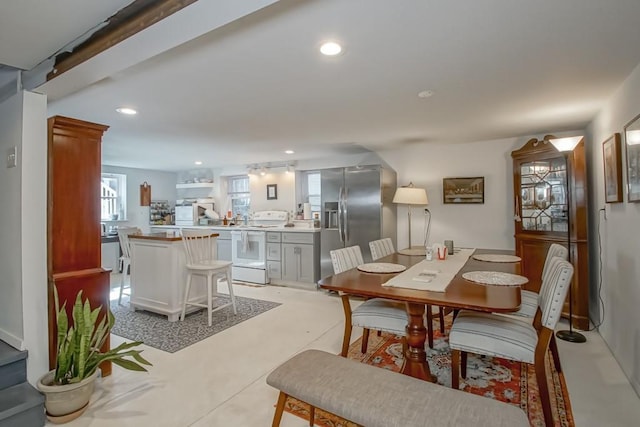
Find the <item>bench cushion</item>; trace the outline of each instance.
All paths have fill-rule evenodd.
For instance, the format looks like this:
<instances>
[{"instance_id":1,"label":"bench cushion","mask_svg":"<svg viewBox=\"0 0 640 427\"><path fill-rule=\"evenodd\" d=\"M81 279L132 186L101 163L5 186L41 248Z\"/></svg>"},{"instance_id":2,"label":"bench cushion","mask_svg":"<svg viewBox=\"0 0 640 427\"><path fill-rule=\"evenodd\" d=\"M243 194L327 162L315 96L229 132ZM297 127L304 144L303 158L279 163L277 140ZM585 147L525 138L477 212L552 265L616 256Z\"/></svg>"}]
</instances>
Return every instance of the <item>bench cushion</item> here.
<instances>
[{"instance_id":1,"label":"bench cushion","mask_svg":"<svg viewBox=\"0 0 640 427\"><path fill-rule=\"evenodd\" d=\"M512 405L438 385L347 359L318 350L307 350L295 356L274 370L267 378L267 383L277 389L314 406L366 427L471 426L475 427L488 426L530 426L526 414L520 409Z\"/></svg>"}]
</instances>

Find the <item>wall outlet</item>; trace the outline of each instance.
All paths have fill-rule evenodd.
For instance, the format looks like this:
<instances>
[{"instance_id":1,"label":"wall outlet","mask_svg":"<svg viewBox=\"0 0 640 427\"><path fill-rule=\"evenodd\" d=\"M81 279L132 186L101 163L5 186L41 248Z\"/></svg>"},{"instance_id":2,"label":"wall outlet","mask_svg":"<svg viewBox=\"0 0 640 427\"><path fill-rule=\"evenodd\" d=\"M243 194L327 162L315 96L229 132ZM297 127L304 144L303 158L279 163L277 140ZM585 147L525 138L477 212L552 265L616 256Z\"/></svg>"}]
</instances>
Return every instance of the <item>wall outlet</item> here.
<instances>
[{"instance_id":1,"label":"wall outlet","mask_svg":"<svg viewBox=\"0 0 640 427\"><path fill-rule=\"evenodd\" d=\"M8 148L7 151L6 160L7 168L17 167L17 148L15 145L14 147Z\"/></svg>"}]
</instances>

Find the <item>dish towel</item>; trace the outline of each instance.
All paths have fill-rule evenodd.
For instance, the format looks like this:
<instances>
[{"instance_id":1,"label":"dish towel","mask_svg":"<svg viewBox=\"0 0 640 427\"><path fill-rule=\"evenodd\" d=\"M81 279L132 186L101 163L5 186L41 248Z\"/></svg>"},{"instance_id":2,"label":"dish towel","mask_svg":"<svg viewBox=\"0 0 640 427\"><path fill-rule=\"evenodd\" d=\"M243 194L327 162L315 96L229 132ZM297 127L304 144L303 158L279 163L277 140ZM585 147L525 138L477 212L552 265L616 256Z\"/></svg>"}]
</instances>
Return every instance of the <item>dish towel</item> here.
<instances>
[{"instance_id":1,"label":"dish towel","mask_svg":"<svg viewBox=\"0 0 640 427\"><path fill-rule=\"evenodd\" d=\"M242 230L240 234L241 253L246 253L249 249L249 231L247 230Z\"/></svg>"},{"instance_id":2,"label":"dish towel","mask_svg":"<svg viewBox=\"0 0 640 427\"><path fill-rule=\"evenodd\" d=\"M445 260L438 260L428 261L424 260L386 282L382 286L396 287L437 292L445 292L448 285L473 253L476 249L462 249L453 255L449 255Z\"/></svg>"}]
</instances>

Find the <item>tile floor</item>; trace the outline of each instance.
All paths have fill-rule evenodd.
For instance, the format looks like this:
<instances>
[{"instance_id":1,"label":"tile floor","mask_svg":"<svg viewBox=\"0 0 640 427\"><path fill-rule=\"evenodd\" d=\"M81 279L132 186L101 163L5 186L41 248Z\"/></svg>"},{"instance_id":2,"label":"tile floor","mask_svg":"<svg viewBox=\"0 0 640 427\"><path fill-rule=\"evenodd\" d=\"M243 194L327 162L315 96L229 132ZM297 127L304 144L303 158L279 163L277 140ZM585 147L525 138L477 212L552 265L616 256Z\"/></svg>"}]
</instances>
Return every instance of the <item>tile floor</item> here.
<instances>
[{"instance_id":1,"label":"tile floor","mask_svg":"<svg viewBox=\"0 0 640 427\"><path fill-rule=\"evenodd\" d=\"M343 314L339 299L322 292L272 286L254 287L237 285L235 289L238 295L280 302L281 306L173 354L146 347L144 355L154 364L149 373L134 373L114 366L113 375L99 382L89 408L83 416L67 425L71 427L131 426L206 427L212 426L257 427L270 425L278 392L265 384L265 377L270 371L293 355L307 348L315 348L337 353L340 349L343 330ZM559 341L559 346L577 426L635 426L640 418L640 400L631 387L603 341L596 332L586 332L587 344L572 344ZM309 425L304 421L285 413L281 427L303 427ZM113 274L112 283L119 285L119 276ZM120 337L113 337L112 343L121 343ZM354 331L354 340L360 331Z\"/></svg>"}]
</instances>

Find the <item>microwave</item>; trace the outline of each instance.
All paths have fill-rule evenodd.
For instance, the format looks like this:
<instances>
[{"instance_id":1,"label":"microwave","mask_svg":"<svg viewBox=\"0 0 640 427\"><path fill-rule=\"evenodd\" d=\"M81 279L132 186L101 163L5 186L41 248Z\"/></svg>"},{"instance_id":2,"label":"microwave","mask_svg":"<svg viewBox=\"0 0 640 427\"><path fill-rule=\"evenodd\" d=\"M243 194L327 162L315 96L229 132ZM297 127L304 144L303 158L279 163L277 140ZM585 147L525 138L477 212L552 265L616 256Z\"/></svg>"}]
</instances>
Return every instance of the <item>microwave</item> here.
<instances>
[{"instance_id":1,"label":"microwave","mask_svg":"<svg viewBox=\"0 0 640 427\"><path fill-rule=\"evenodd\" d=\"M182 226L193 226L195 223L193 206L190 205L186 206L175 206L175 225Z\"/></svg>"},{"instance_id":2,"label":"microwave","mask_svg":"<svg viewBox=\"0 0 640 427\"><path fill-rule=\"evenodd\" d=\"M214 209L214 203L195 203L185 206L175 206L175 225L180 226L191 226L198 225L199 219L205 217L205 211Z\"/></svg>"}]
</instances>

